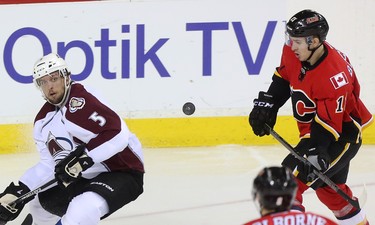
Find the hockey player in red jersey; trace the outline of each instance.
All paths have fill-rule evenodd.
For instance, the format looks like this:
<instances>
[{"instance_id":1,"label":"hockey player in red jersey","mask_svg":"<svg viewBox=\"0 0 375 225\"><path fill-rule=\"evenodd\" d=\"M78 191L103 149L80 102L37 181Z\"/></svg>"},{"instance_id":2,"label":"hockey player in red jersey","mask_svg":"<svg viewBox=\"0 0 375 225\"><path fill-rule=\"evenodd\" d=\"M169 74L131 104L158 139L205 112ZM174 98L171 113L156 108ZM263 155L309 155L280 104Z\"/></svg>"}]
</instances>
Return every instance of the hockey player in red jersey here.
<instances>
[{"instance_id":1,"label":"hockey player in red jersey","mask_svg":"<svg viewBox=\"0 0 375 225\"><path fill-rule=\"evenodd\" d=\"M277 67L267 92L260 91L258 98L254 100L254 106L249 116L249 122L255 134L259 136L269 135L269 130L265 125L275 126L278 109L291 97L293 115L298 125L300 140L295 149L299 154L304 155L313 165L327 176L350 197L355 198L351 190L346 184L350 161L357 154L362 142L361 130L373 121L373 117L360 99L360 86L355 72L347 56L330 45L326 40L329 27L325 18L320 14L311 10L304 10L294 15L286 24L287 43L283 48L280 67ZM343 199L340 195L317 179L311 168L303 165L290 154L281 163L293 170L298 179L298 189L293 208L304 212L302 193L310 187L314 189L319 200L329 208L338 220L340 225L369 224L366 218L364 210L356 208Z\"/></svg>"},{"instance_id":2,"label":"hockey player in red jersey","mask_svg":"<svg viewBox=\"0 0 375 225\"><path fill-rule=\"evenodd\" d=\"M292 224L297 225L336 225L338 224L325 217L313 213L290 211L294 199L296 195L297 187L297 183L290 169L283 167L266 167L259 172L259 173L253 181L252 194L254 202L258 209L261 215L261 218L246 223L245 225L288 225Z\"/></svg>"},{"instance_id":3,"label":"hockey player in red jersey","mask_svg":"<svg viewBox=\"0 0 375 225\"><path fill-rule=\"evenodd\" d=\"M33 81L40 90L46 102L40 110L35 119L33 132L36 145L40 155L40 161L33 167L27 170L19 180L19 182L11 183L0 196L0 220L3 224L16 218L27 202L35 224L42 225L69 225L73 224L90 225L98 224L101 219L106 217L130 202L135 200L143 191L143 177L144 171L142 147L136 136L130 132L123 120L97 96L90 92L82 85L71 80L70 72L64 59L51 52L36 62L34 68ZM42 191L34 198L29 198L14 206L8 204L22 195L37 188L53 178L57 179L57 184L48 189Z\"/></svg>"}]
</instances>

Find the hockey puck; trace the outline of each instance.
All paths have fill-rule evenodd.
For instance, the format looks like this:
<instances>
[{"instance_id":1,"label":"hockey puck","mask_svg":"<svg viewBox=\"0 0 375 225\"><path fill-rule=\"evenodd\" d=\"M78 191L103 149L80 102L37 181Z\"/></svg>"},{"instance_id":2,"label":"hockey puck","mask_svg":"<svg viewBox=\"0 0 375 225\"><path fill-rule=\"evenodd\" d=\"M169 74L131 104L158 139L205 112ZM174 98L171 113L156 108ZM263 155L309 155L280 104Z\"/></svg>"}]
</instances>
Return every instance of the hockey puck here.
<instances>
[{"instance_id":1,"label":"hockey puck","mask_svg":"<svg viewBox=\"0 0 375 225\"><path fill-rule=\"evenodd\" d=\"M193 103L189 102L188 102L184 104L182 108L183 113L187 115L192 115L195 111L195 105Z\"/></svg>"}]
</instances>

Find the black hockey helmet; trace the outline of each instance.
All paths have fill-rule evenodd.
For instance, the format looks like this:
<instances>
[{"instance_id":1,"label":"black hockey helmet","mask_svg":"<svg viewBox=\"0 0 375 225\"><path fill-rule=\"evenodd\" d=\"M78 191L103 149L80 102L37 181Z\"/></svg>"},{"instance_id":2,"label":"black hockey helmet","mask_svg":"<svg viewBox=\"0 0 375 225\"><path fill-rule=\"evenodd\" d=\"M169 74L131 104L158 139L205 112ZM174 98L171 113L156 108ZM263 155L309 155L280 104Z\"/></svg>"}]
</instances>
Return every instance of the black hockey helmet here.
<instances>
[{"instance_id":1,"label":"black hockey helmet","mask_svg":"<svg viewBox=\"0 0 375 225\"><path fill-rule=\"evenodd\" d=\"M329 30L329 26L325 18L320 14L314 11L306 9L301 11L296 14L287 22L286 27L286 31L290 36L295 37L299 37L318 36L321 42L325 41L327 34Z\"/></svg>"},{"instance_id":2,"label":"black hockey helmet","mask_svg":"<svg viewBox=\"0 0 375 225\"><path fill-rule=\"evenodd\" d=\"M261 170L253 182L252 194L254 202L258 206L260 211L263 209L271 210L275 212L280 212L289 210L291 207L296 194L297 188L297 184L295 178L290 169L283 167L266 167Z\"/></svg>"}]
</instances>

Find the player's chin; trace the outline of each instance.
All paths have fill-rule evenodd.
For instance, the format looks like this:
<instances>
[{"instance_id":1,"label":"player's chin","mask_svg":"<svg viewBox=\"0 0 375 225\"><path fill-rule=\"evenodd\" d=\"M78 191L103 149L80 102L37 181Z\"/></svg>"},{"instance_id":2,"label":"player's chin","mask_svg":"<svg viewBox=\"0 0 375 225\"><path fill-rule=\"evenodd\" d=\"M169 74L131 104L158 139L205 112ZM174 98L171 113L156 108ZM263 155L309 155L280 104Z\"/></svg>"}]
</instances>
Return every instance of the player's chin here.
<instances>
[{"instance_id":1,"label":"player's chin","mask_svg":"<svg viewBox=\"0 0 375 225\"><path fill-rule=\"evenodd\" d=\"M57 98L54 96L49 96L48 99L50 103L55 104L59 103L61 100L61 98Z\"/></svg>"},{"instance_id":2,"label":"player's chin","mask_svg":"<svg viewBox=\"0 0 375 225\"><path fill-rule=\"evenodd\" d=\"M304 55L298 54L296 54L296 57L302 62L307 60L308 58L309 57Z\"/></svg>"},{"instance_id":3,"label":"player's chin","mask_svg":"<svg viewBox=\"0 0 375 225\"><path fill-rule=\"evenodd\" d=\"M306 61L306 58L304 57L299 56L297 57L299 61L304 62L302 61Z\"/></svg>"}]
</instances>

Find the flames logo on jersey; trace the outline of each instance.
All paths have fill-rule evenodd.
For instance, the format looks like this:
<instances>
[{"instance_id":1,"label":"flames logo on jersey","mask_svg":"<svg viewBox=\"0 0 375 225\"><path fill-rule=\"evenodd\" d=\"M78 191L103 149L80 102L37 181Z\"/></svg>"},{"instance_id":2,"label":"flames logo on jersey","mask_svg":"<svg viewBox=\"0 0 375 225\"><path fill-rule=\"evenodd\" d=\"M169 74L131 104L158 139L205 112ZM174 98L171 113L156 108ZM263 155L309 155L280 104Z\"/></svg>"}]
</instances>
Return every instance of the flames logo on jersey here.
<instances>
[{"instance_id":1,"label":"flames logo on jersey","mask_svg":"<svg viewBox=\"0 0 375 225\"><path fill-rule=\"evenodd\" d=\"M343 72L340 73L335 75L330 78L331 81L335 89L337 89L349 83L348 80L348 79L345 73Z\"/></svg>"},{"instance_id":2,"label":"flames logo on jersey","mask_svg":"<svg viewBox=\"0 0 375 225\"><path fill-rule=\"evenodd\" d=\"M85 99L83 98L72 97L70 100L69 105L69 111L72 113L76 112L78 110L83 108L85 104Z\"/></svg>"}]
</instances>

